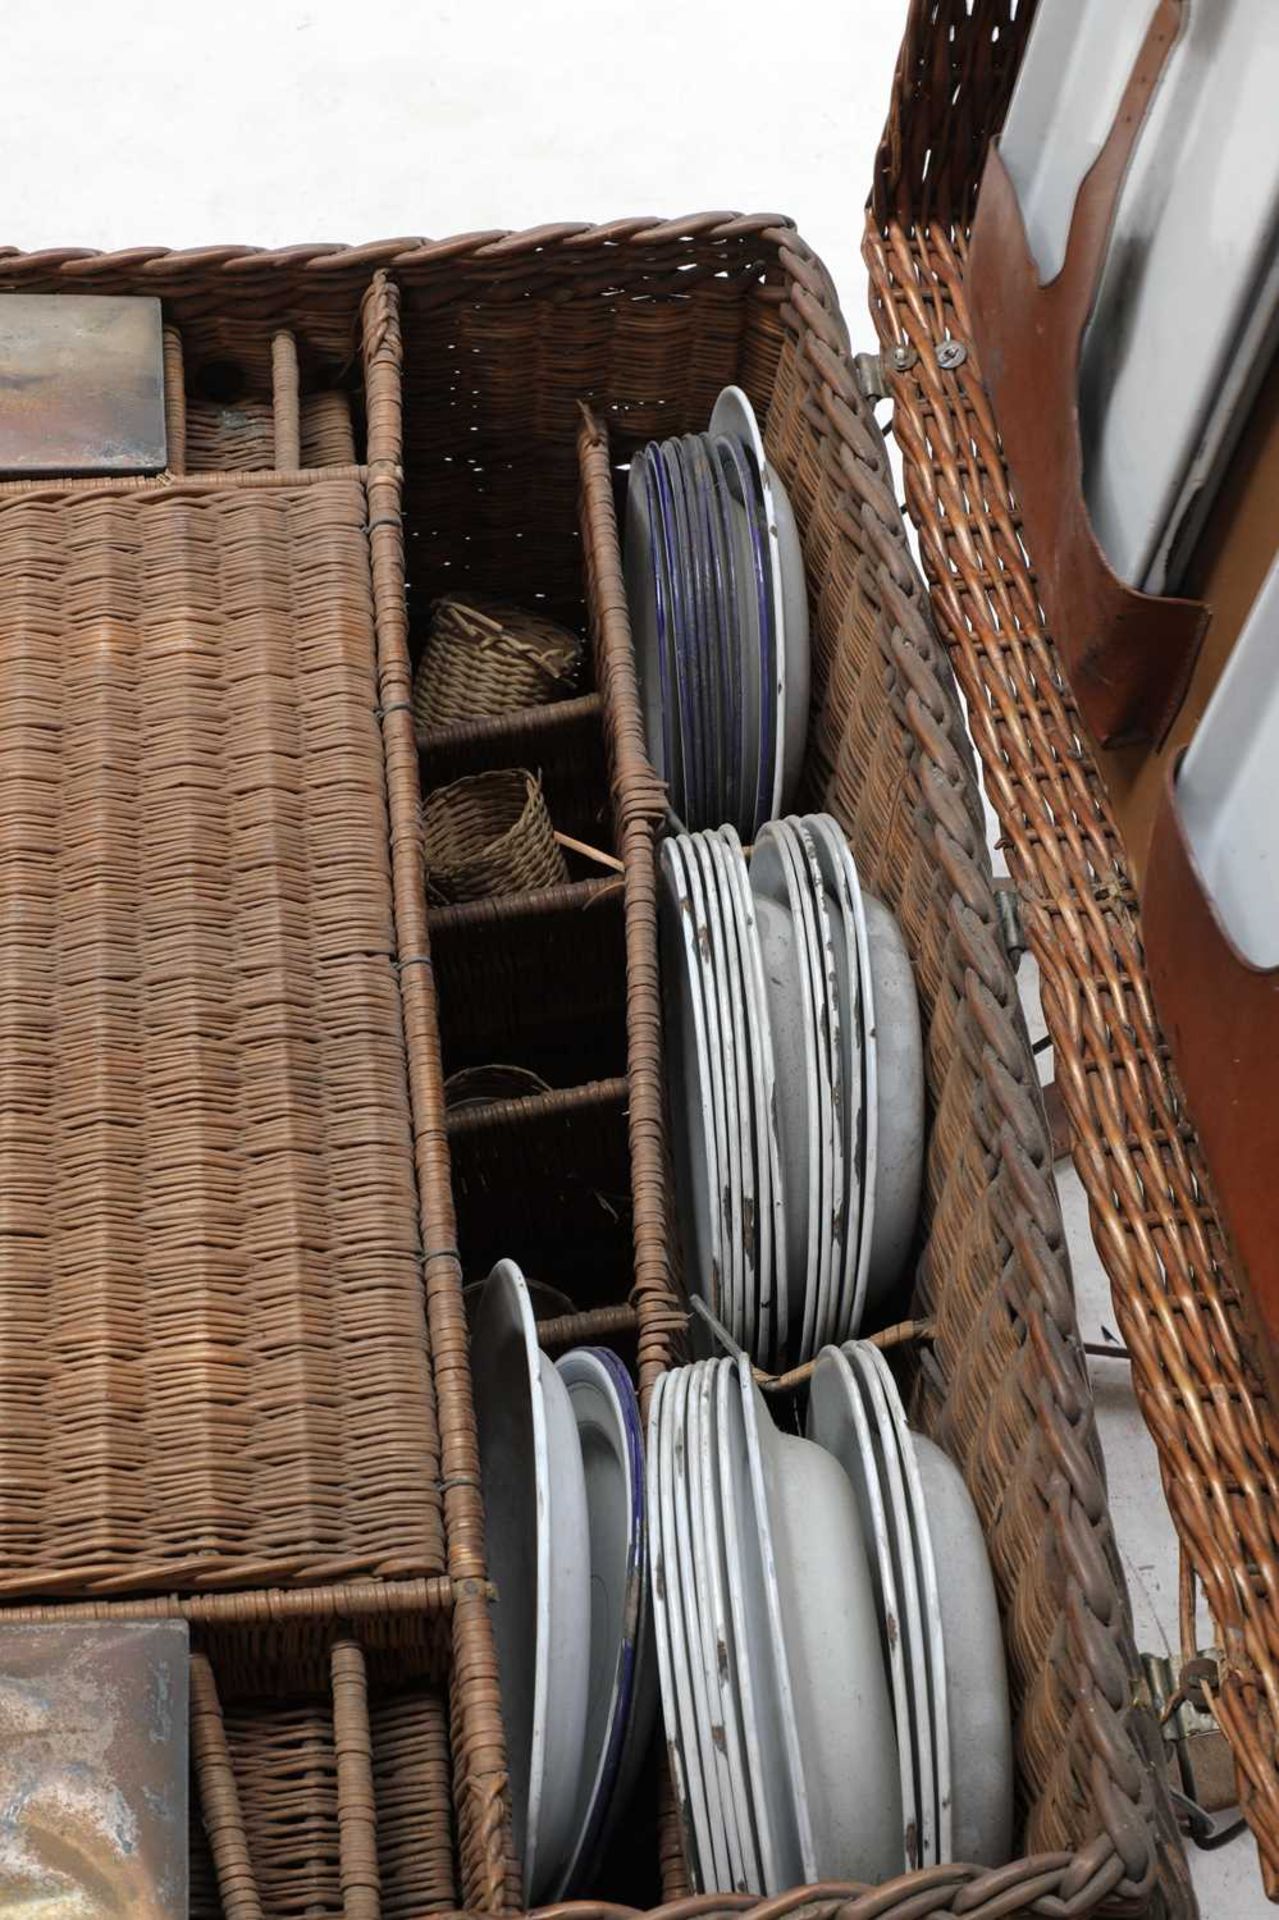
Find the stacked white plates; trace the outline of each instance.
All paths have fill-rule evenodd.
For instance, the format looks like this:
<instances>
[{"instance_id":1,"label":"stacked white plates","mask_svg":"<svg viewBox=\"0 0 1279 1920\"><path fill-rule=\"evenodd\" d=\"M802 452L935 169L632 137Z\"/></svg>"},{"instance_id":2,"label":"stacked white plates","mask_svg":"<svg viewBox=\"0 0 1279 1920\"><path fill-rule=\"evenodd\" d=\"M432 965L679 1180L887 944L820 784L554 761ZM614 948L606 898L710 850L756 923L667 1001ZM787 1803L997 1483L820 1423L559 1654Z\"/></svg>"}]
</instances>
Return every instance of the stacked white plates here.
<instances>
[{"instance_id":1,"label":"stacked white plates","mask_svg":"<svg viewBox=\"0 0 1279 1920\"><path fill-rule=\"evenodd\" d=\"M777 1431L745 1360L708 1360L661 1376L650 1409L647 1482L653 1597L661 1692L674 1783L691 1869L700 1891L778 1893L792 1886L831 1879L883 1881L904 1867L900 1771L873 1584L856 1499L847 1477L823 1448Z\"/></svg>"},{"instance_id":2,"label":"stacked white plates","mask_svg":"<svg viewBox=\"0 0 1279 1920\"><path fill-rule=\"evenodd\" d=\"M910 1433L891 1372L879 1351L867 1343L821 1352L812 1375L807 1435L840 1462L855 1493L874 1583L882 1660L889 1677L897 1739L903 1843L908 1868L958 1861L995 1866L1007 1861L1011 1845L1013 1772L1006 1672L996 1598L981 1528L962 1478L949 1458L924 1436Z\"/></svg>"},{"instance_id":3,"label":"stacked white plates","mask_svg":"<svg viewBox=\"0 0 1279 1920\"><path fill-rule=\"evenodd\" d=\"M514 1261L502 1261L486 1281L471 1341L480 1461L484 1485L488 1568L496 1590L495 1620L515 1844L523 1865L525 1902L561 1897L588 1877L635 1782L655 1711L650 1642L641 1428L635 1393L623 1365L606 1349L580 1348L553 1366L538 1345L528 1286Z\"/></svg>"},{"instance_id":4,"label":"stacked white plates","mask_svg":"<svg viewBox=\"0 0 1279 1920\"><path fill-rule=\"evenodd\" d=\"M915 1233L924 1135L922 1040L913 977L900 932L886 907L862 891L846 838L832 817L820 814L769 822L758 833L749 866L733 827L664 841L660 855L662 966L677 1195L687 1279L734 1341L762 1365L781 1370L852 1334L880 1306L902 1272Z\"/></svg>"},{"instance_id":5,"label":"stacked white plates","mask_svg":"<svg viewBox=\"0 0 1279 1920\"><path fill-rule=\"evenodd\" d=\"M802 549L786 491L767 461L756 417L744 392L732 386L720 394L707 433L648 445L631 464L625 529L625 571L649 757L668 788L673 812L693 828L731 822L750 838L761 822L780 814L799 774L807 727L809 699L809 633Z\"/></svg>"}]
</instances>

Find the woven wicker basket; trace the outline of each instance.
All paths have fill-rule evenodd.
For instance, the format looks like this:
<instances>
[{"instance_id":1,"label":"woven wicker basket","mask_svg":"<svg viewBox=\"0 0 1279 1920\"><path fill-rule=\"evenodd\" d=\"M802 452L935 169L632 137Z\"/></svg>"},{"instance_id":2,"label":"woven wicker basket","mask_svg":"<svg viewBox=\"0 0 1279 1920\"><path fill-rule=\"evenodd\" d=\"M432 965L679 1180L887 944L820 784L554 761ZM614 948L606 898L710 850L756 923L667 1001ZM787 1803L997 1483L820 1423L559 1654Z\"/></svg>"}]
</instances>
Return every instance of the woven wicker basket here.
<instances>
[{"instance_id":1,"label":"woven wicker basket","mask_svg":"<svg viewBox=\"0 0 1279 1920\"><path fill-rule=\"evenodd\" d=\"M422 834L428 898L439 903L471 901L552 887L568 880L567 864L555 836L538 776L521 769L489 769L433 790L422 804Z\"/></svg>"},{"instance_id":2,"label":"woven wicker basket","mask_svg":"<svg viewBox=\"0 0 1279 1920\"><path fill-rule=\"evenodd\" d=\"M900 1351L919 1416L959 1461L986 1525L1010 1653L1023 1858L995 1874L959 1865L903 1878L863 1899L833 1890L786 1901L812 1915L1087 1914L1099 1908L1189 1912L1183 1862L1157 1765L1160 1739L1145 1708L1107 1509L1037 1080L991 886L981 807L954 687L907 549L881 438L854 379L847 339L824 271L782 220L712 216L359 249L0 258L0 286L158 291L193 360L290 331L300 365L344 364L361 322L368 466L289 474L297 490L360 487L374 612L398 971L438 1428L447 1576L114 1603L143 1612L177 1611L218 1642L213 1671L260 1673L259 1641L290 1621L314 1660L333 1659L329 1643L383 1646L390 1684L415 1679L414 1631L446 1640L458 1894L475 1911L517 1904L461 1287L500 1241L539 1279L562 1284L571 1240L586 1251L566 1282L584 1312L542 1336L632 1341L643 1392L680 1352L685 1322L672 1255L656 964L654 847L665 799L645 762L614 515L614 472L647 437L701 427L727 381L747 388L798 514L811 588L816 698L808 796L840 813L868 882L895 910L911 948L925 1022L931 1128L914 1302L932 1341ZM619 875L427 911L419 814L422 774L412 712L406 544L416 607L465 571L580 627L583 552L599 707L563 722L602 730ZM371 1795L362 1765L339 1777L338 1829L350 1833L348 1911L376 1914L367 1861L395 1774ZM544 1074L557 1092L445 1118L444 1074L499 1057ZM687 1892L676 1835L635 1820L644 1860L614 1883L623 1896ZM251 1917L237 1874L259 1815L242 1805L223 1837L223 1911ZM212 493L278 486L278 476L217 473L204 482ZM579 396L608 416L615 444L571 403ZM698 1913L744 1911L752 1901L699 1901ZM163 481L111 489L114 498L172 489ZM574 1191L552 1186L568 1165L586 1174ZM328 1779L316 1783L315 1810L333 1807ZM67 488L43 491L59 519Z\"/></svg>"},{"instance_id":3,"label":"woven wicker basket","mask_svg":"<svg viewBox=\"0 0 1279 1920\"><path fill-rule=\"evenodd\" d=\"M538 770L546 805L557 830L595 848L607 850L613 847L613 826L605 758L600 694L591 691L541 708L525 708L514 714L460 722L417 737L423 782L433 788L491 767L532 767Z\"/></svg>"},{"instance_id":4,"label":"woven wicker basket","mask_svg":"<svg viewBox=\"0 0 1279 1920\"><path fill-rule=\"evenodd\" d=\"M1133 1385L1159 1452L1164 1490L1183 1548L1182 1658L1196 1653L1195 1584L1201 1583L1226 1658L1207 1695L1235 1754L1239 1797L1257 1838L1268 1894L1279 1895L1279 1418L1252 1356L1250 1331L1203 1156L1155 1018L1142 950L1140 910L1122 834L1041 609L994 418L973 349L964 280L967 240L987 145L999 130L1035 8L999 0L913 0L865 227L873 311L885 349L904 349L905 367L887 372L911 513L931 583L934 614L962 685L1033 953L1077 1170L1088 1195L1093 1236L1109 1276L1120 1330L1133 1358Z\"/></svg>"},{"instance_id":5,"label":"woven wicker basket","mask_svg":"<svg viewBox=\"0 0 1279 1920\"><path fill-rule=\"evenodd\" d=\"M462 721L503 716L563 698L573 686L582 653L581 638L555 622L474 591L442 596L436 601L414 681L414 715L420 733L427 734Z\"/></svg>"}]
</instances>

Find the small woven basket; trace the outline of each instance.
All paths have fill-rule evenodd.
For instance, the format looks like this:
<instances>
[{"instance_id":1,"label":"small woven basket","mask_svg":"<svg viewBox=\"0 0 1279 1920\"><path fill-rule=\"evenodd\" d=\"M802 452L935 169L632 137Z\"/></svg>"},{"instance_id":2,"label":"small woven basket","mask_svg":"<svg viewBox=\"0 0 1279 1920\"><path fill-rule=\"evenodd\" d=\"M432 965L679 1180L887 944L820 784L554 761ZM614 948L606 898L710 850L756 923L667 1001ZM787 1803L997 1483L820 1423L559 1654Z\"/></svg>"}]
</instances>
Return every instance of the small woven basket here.
<instances>
[{"instance_id":1,"label":"small woven basket","mask_svg":"<svg viewBox=\"0 0 1279 1920\"><path fill-rule=\"evenodd\" d=\"M465 777L430 793L422 808L423 844L428 898L438 902L460 902L555 886L568 881L564 855L556 840L538 776L522 769L502 769Z\"/></svg>"},{"instance_id":2,"label":"small woven basket","mask_svg":"<svg viewBox=\"0 0 1279 1920\"><path fill-rule=\"evenodd\" d=\"M437 598L432 608L431 624L414 680L414 718L419 735L465 720L497 716L559 700L572 690L581 660L581 637L547 618L484 595L471 592Z\"/></svg>"}]
</instances>

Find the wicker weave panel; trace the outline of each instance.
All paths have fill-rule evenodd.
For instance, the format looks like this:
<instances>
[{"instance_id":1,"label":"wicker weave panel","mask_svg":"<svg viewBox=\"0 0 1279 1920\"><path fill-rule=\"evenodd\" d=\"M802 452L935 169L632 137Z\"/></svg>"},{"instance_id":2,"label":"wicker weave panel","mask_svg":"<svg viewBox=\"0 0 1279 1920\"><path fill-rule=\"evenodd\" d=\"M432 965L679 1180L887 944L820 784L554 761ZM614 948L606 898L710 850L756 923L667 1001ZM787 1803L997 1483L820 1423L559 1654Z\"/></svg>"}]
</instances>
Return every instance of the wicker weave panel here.
<instances>
[{"instance_id":1,"label":"wicker weave panel","mask_svg":"<svg viewBox=\"0 0 1279 1920\"><path fill-rule=\"evenodd\" d=\"M273 406L267 399L248 399L233 406L193 398L186 405L186 469L191 472L265 470L282 464L277 455ZM300 406L300 459L304 468L352 465L357 457L349 396L339 390L302 395Z\"/></svg>"},{"instance_id":2,"label":"wicker weave panel","mask_svg":"<svg viewBox=\"0 0 1279 1920\"><path fill-rule=\"evenodd\" d=\"M244 1882L255 1894L262 1920L346 1918L360 1907L344 1901L341 1811L348 1815L348 1839L358 1811L341 1795L332 1697L303 1698L229 1706L223 1718L225 1754L239 1807L247 1869ZM372 1697L368 1704L367 1770L373 1789L373 1873L365 1861L364 1888L375 1886L378 1920L413 1920L455 1907L449 1807L449 1751L444 1697L428 1687L411 1687ZM233 1902L221 1895L204 1825L221 1811L217 1785L206 1764L200 1771L196 1797L202 1819L193 1822L191 1920L223 1920L234 1912Z\"/></svg>"},{"instance_id":3,"label":"wicker weave panel","mask_svg":"<svg viewBox=\"0 0 1279 1920\"><path fill-rule=\"evenodd\" d=\"M442 1565L432 1398L418 1276L418 1236L393 938L362 489L345 481L323 488L188 495L177 489L6 502L0 510L0 727L0 957L7 985L0 1042L0 1592L68 1593L435 1570Z\"/></svg>"},{"instance_id":4,"label":"wicker weave panel","mask_svg":"<svg viewBox=\"0 0 1279 1920\"><path fill-rule=\"evenodd\" d=\"M646 275L641 261L631 261L624 288L607 253L598 255L567 286L533 290L528 299L452 304L444 310L408 291L405 318L405 513L412 539L410 576L415 601L470 579L499 583L504 596L531 606L544 593L550 610L572 624L582 601L581 557L576 542L578 402L602 402L616 412L625 446L705 423L720 388L738 375L748 337L763 391L776 336L758 281L766 262L758 246L711 258L726 277L710 278L706 263L661 261Z\"/></svg>"}]
</instances>

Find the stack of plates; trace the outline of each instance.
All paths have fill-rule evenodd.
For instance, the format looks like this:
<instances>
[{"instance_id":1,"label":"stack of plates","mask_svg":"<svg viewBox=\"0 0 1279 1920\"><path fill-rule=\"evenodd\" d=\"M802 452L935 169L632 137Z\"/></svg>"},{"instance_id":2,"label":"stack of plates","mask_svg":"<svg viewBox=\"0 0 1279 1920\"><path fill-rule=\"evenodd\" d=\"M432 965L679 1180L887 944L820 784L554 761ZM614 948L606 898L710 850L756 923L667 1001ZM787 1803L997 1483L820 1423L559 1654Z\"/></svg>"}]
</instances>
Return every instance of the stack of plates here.
<instances>
[{"instance_id":1,"label":"stack of plates","mask_svg":"<svg viewBox=\"0 0 1279 1920\"><path fill-rule=\"evenodd\" d=\"M693 828L732 822L748 837L782 810L801 770L809 703L809 639L803 556L786 490L768 465L754 412L742 390L728 387L715 404L708 433L650 445L635 455L630 472L625 535L625 580L634 637L649 757L668 789L673 812Z\"/></svg>"},{"instance_id":2,"label":"stack of plates","mask_svg":"<svg viewBox=\"0 0 1279 1920\"><path fill-rule=\"evenodd\" d=\"M897 1740L904 1843L908 1868L958 1861L996 1866L1007 1860L1011 1846L1013 1769L1006 1673L996 1598L980 1524L961 1476L949 1458L924 1436L910 1433L891 1373L880 1352L866 1343L824 1350L813 1369L807 1435L838 1460L854 1489L875 1587L882 1661L890 1681Z\"/></svg>"},{"instance_id":3,"label":"stack of plates","mask_svg":"<svg viewBox=\"0 0 1279 1920\"><path fill-rule=\"evenodd\" d=\"M561 1897L587 1879L638 1777L655 1711L648 1614L641 1425L633 1387L621 1362L606 1349L580 1348L553 1366L539 1348L527 1285L516 1264L503 1260L488 1278L476 1317L472 1353L479 1448L485 1499L488 1568L496 1588L495 1620L516 1849L523 1862L525 1903Z\"/></svg>"},{"instance_id":4,"label":"stack of plates","mask_svg":"<svg viewBox=\"0 0 1279 1920\"><path fill-rule=\"evenodd\" d=\"M650 1410L647 1475L653 1599L662 1701L674 1784L692 1874L700 1891L769 1893L828 1879L881 1881L902 1870L905 1858L897 1749L866 1545L850 1481L824 1449L776 1431L746 1361L711 1360L660 1377Z\"/></svg>"},{"instance_id":5,"label":"stack of plates","mask_svg":"<svg viewBox=\"0 0 1279 1920\"><path fill-rule=\"evenodd\" d=\"M687 1854L699 1891L768 1893L823 1880L884 1880L903 1870L958 1861L996 1866L1008 1859L1012 1820L1012 1756L1006 1675L995 1595L979 1523L959 1473L940 1449L908 1430L891 1377L877 1349L852 1343L823 1352L814 1371L807 1441L777 1431L745 1359L706 1361L666 1374L655 1389L649 1424L648 1491L654 1610L663 1712Z\"/></svg>"},{"instance_id":6,"label":"stack of plates","mask_svg":"<svg viewBox=\"0 0 1279 1920\"><path fill-rule=\"evenodd\" d=\"M900 932L883 904L862 892L848 843L831 816L816 815L770 822L760 830L748 869L735 829L669 839L660 848L662 967L678 1205L688 1281L732 1338L762 1365L781 1371L855 1332L898 1280L912 1243L918 1205L924 1133L922 1040L913 977Z\"/></svg>"}]
</instances>

